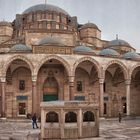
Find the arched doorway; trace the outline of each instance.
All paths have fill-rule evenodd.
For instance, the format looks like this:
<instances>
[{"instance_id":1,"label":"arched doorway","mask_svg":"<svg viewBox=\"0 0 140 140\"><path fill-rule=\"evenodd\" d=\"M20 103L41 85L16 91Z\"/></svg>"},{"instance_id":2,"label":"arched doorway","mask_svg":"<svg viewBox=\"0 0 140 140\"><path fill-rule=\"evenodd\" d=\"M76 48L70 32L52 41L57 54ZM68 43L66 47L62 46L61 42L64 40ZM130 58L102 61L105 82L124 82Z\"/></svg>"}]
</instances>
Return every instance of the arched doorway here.
<instances>
[{"instance_id":1,"label":"arched doorway","mask_svg":"<svg viewBox=\"0 0 140 140\"><path fill-rule=\"evenodd\" d=\"M115 64L111 64L107 69L105 73L104 91L104 115L108 117L117 117L119 113L120 112L125 115L126 113L126 88L124 74L123 69L119 64L113 63Z\"/></svg>"},{"instance_id":2,"label":"arched doorway","mask_svg":"<svg viewBox=\"0 0 140 140\"><path fill-rule=\"evenodd\" d=\"M52 75L49 75L47 79L45 80L43 88L43 101L53 101L58 100L58 92L59 88L58 90L58 84L55 78L52 74L54 73L50 71L49 73Z\"/></svg>"}]
</instances>

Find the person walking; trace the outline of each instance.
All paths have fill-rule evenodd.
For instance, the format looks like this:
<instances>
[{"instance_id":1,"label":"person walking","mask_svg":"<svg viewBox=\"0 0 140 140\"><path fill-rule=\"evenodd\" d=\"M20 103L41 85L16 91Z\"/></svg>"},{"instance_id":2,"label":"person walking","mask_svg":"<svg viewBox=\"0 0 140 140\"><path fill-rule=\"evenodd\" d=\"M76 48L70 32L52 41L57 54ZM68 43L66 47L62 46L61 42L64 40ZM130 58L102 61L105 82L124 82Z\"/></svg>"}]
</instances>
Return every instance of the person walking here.
<instances>
[{"instance_id":1,"label":"person walking","mask_svg":"<svg viewBox=\"0 0 140 140\"><path fill-rule=\"evenodd\" d=\"M119 123L121 123L122 117L120 111L119 114Z\"/></svg>"},{"instance_id":2,"label":"person walking","mask_svg":"<svg viewBox=\"0 0 140 140\"><path fill-rule=\"evenodd\" d=\"M34 115L32 117L32 126L34 130L35 128L36 125L36 128L39 128L37 124L37 120L36 113L34 113Z\"/></svg>"}]
</instances>

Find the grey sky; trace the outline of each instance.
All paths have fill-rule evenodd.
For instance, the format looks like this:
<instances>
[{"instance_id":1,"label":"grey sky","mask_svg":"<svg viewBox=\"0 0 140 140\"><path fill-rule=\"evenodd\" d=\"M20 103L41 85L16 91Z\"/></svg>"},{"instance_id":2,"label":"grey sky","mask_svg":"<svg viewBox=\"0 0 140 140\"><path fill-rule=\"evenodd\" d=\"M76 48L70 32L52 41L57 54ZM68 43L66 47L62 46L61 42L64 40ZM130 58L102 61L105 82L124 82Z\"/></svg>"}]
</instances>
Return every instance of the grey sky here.
<instances>
[{"instance_id":1,"label":"grey sky","mask_svg":"<svg viewBox=\"0 0 140 140\"><path fill-rule=\"evenodd\" d=\"M65 10L72 16L77 16L78 18L78 22L81 23L86 23L89 21L94 23L101 29L102 33L102 39L111 40L115 39L116 34L118 34L120 39L122 39L128 42L133 47L137 49L137 52L140 52L140 0L47 0L49 4L53 4L60 7ZM42 3L45 3L45 0L0 0L0 20L4 20L13 21L17 13L21 13L26 9L31 6Z\"/></svg>"}]
</instances>

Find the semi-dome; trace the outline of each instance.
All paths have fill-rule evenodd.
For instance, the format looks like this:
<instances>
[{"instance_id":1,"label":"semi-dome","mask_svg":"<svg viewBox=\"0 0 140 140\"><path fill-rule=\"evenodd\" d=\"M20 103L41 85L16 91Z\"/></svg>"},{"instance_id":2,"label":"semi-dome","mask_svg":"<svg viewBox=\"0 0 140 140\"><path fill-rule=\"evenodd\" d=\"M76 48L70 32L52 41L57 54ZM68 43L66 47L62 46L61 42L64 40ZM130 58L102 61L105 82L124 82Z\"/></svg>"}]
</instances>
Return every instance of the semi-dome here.
<instances>
[{"instance_id":1,"label":"semi-dome","mask_svg":"<svg viewBox=\"0 0 140 140\"><path fill-rule=\"evenodd\" d=\"M98 29L98 26L96 24L92 23L88 23L84 24L82 27L81 25L81 29L89 28L93 28Z\"/></svg>"},{"instance_id":2,"label":"semi-dome","mask_svg":"<svg viewBox=\"0 0 140 140\"><path fill-rule=\"evenodd\" d=\"M80 45L82 46L78 46L73 49L74 52L82 52L85 53L83 52L88 53L92 53L93 51L91 48L84 45Z\"/></svg>"},{"instance_id":3,"label":"semi-dome","mask_svg":"<svg viewBox=\"0 0 140 140\"><path fill-rule=\"evenodd\" d=\"M23 14L26 14L31 12L44 11L50 11L60 13L62 13L66 15L69 15L66 11L56 6L48 4L38 4L40 5L36 5L29 8L24 11Z\"/></svg>"},{"instance_id":4,"label":"semi-dome","mask_svg":"<svg viewBox=\"0 0 140 140\"><path fill-rule=\"evenodd\" d=\"M116 51L112 49L104 49L100 51L99 55L106 56L119 56L120 54Z\"/></svg>"},{"instance_id":5,"label":"semi-dome","mask_svg":"<svg viewBox=\"0 0 140 140\"><path fill-rule=\"evenodd\" d=\"M12 24L10 22L4 21L0 21L0 26L8 26L12 27Z\"/></svg>"},{"instance_id":6,"label":"semi-dome","mask_svg":"<svg viewBox=\"0 0 140 140\"><path fill-rule=\"evenodd\" d=\"M53 44L51 45L57 45L64 46L64 44L61 38L60 37L56 37L50 36L51 37L46 37L42 39L41 39L35 44L38 45L42 45L51 44L49 45Z\"/></svg>"},{"instance_id":7,"label":"semi-dome","mask_svg":"<svg viewBox=\"0 0 140 140\"><path fill-rule=\"evenodd\" d=\"M120 46L129 46L130 48L130 44L127 42L123 40L119 39L115 39L115 40L110 41L107 46L107 47Z\"/></svg>"},{"instance_id":8,"label":"semi-dome","mask_svg":"<svg viewBox=\"0 0 140 140\"><path fill-rule=\"evenodd\" d=\"M128 59L140 59L140 55L135 52L128 52L124 54L123 57L123 58Z\"/></svg>"},{"instance_id":9,"label":"semi-dome","mask_svg":"<svg viewBox=\"0 0 140 140\"><path fill-rule=\"evenodd\" d=\"M12 48L11 46L10 52L31 52L32 50L32 49L24 44L18 44L14 45Z\"/></svg>"}]
</instances>

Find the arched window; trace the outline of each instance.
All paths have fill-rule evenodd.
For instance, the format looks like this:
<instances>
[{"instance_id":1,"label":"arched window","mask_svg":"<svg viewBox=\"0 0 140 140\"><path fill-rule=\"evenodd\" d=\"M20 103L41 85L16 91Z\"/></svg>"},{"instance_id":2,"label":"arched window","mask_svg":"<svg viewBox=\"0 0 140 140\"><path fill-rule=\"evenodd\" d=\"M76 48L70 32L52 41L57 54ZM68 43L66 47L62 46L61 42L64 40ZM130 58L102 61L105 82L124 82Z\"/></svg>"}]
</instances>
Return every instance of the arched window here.
<instances>
[{"instance_id":1,"label":"arched window","mask_svg":"<svg viewBox=\"0 0 140 140\"><path fill-rule=\"evenodd\" d=\"M85 111L83 118L83 122L91 122L95 121L94 115L91 111L87 111L86 113Z\"/></svg>"},{"instance_id":2,"label":"arched window","mask_svg":"<svg viewBox=\"0 0 140 140\"><path fill-rule=\"evenodd\" d=\"M52 122L50 123L57 122L59 121L58 116L59 115L55 112L50 112L46 114L46 122Z\"/></svg>"},{"instance_id":3,"label":"arched window","mask_svg":"<svg viewBox=\"0 0 140 140\"><path fill-rule=\"evenodd\" d=\"M65 116L65 121L66 123L70 123L77 122L77 117L76 113L72 112L68 112Z\"/></svg>"}]
</instances>

